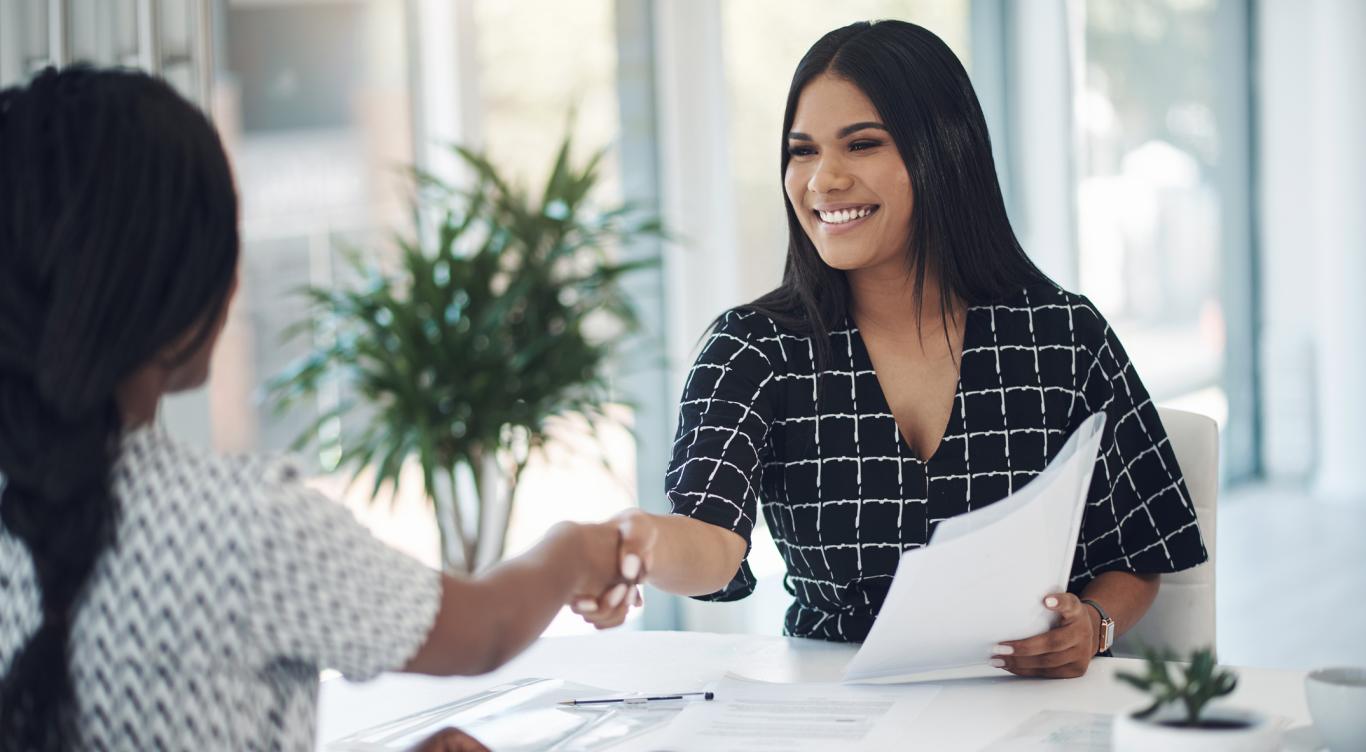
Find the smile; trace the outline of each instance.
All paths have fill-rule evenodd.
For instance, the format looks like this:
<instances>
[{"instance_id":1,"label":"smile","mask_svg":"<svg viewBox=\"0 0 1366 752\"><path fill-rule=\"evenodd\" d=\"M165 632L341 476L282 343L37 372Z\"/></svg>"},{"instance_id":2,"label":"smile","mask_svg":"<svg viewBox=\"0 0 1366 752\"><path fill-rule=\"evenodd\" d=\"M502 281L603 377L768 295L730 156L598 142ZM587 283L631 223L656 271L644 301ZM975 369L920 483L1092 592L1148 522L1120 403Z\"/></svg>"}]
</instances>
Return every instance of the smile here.
<instances>
[{"instance_id":1,"label":"smile","mask_svg":"<svg viewBox=\"0 0 1366 752\"><path fill-rule=\"evenodd\" d=\"M813 210L822 224L832 229L836 227L844 228L859 223L864 219L873 214L880 208L876 204L830 211Z\"/></svg>"}]
</instances>

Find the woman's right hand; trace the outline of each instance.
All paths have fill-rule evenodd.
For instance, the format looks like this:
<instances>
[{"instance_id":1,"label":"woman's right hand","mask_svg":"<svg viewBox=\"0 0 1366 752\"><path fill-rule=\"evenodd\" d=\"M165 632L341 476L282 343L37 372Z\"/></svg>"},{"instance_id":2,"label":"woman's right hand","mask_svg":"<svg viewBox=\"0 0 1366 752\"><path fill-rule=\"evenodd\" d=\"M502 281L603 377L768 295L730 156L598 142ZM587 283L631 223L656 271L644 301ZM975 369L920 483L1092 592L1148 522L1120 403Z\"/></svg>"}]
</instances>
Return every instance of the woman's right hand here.
<instances>
[{"instance_id":1,"label":"woman's right hand","mask_svg":"<svg viewBox=\"0 0 1366 752\"><path fill-rule=\"evenodd\" d=\"M605 590L586 590L571 600L571 609L600 630L620 626L632 606L644 606L643 596L640 589L652 568L654 547L659 535L655 517L637 508L630 508L616 515L606 525L612 526L619 536L618 575L621 581Z\"/></svg>"},{"instance_id":2,"label":"woman's right hand","mask_svg":"<svg viewBox=\"0 0 1366 752\"><path fill-rule=\"evenodd\" d=\"M612 587L623 583L624 579L620 570L621 533L613 522L591 523L566 522L556 523L545 537L551 553L547 565L573 574L571 604L583 593L609 592Z\"/></svg>"}]
</instances>

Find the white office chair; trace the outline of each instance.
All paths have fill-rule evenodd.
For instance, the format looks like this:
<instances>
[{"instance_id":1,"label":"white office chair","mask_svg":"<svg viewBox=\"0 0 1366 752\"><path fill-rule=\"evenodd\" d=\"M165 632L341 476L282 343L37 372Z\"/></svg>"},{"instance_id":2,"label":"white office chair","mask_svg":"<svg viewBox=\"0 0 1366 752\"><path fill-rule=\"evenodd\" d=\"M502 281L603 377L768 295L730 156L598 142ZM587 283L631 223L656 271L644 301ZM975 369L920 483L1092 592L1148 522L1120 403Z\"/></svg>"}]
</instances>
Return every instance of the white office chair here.
<instances>
[{"instance_id":1,"label":"white office chair","mask_svg":"<svg viewBox=\"0 0 1366 752\"><path fill-rule=\"evenodd\" d=\"M1168 436L1196 510L1199 527L1208 555L1207 561L1192 569L1162 576L1159 593L1150 610L1139 623L1116 641L1113 650L1115 656L1138 657L1140 645L1168 649L1185 658L1195 648L1215 648L1215 598L1216 503L1218 494L1218 427L1214 420L1206 416L1168 408L1158 408L1159 416Z\"/></svg>"}]
</instances>

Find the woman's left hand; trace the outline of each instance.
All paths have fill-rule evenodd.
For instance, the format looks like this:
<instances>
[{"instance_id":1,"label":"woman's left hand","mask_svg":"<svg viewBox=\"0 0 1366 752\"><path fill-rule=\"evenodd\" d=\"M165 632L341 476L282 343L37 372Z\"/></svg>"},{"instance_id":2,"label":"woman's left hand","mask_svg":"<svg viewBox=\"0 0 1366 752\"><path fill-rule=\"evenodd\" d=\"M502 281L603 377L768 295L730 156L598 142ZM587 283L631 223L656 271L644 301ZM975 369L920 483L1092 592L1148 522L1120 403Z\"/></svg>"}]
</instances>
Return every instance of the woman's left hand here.
<instances>
[{"instance_id":1,"label":"woman's left hand","mask_svg":"<svg viewBox=\"0 0 1366 752\"><path fill-rule=\"evenodd\" d=\"M1044 598L1044 606L1057 614L1060 620L1055 627L1044 633L1026 639L1002 642L993 658L1001 661L1000 667L1018 676L1049 678L1072 678L1084 675L1098 646L1099 624L1095 611L1070 593L1055 593Z\"/></svg>"}]
</instances>

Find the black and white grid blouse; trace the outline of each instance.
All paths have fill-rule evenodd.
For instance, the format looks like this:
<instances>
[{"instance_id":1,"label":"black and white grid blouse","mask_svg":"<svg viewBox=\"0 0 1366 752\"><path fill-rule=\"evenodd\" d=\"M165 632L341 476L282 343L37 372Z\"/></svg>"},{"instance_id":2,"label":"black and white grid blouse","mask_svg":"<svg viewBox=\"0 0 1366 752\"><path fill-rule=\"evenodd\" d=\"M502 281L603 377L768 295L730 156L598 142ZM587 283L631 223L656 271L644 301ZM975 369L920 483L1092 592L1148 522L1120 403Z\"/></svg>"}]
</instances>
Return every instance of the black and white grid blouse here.
<instances>
[{"instance_id":1,"label":"black and white grid blouse","mask_svg":"<svg viewBox=\"0 0 1366 752\"><path fill-rule=\"evenodd\" d=\"M1068 588L1076 593L1103 571L1157 573L1179 571L1205 561L1206 555L1186 486L1156 410L1115 335L1088 300L1046 284L1025 288L1008 300L968 309L959 382L945 436L928 462L916 457L900 434L859 333L851 323L829 334L834 357L829 367L817 373L811 339L786 332L761 313L729 310L708 338L689 375L681 403L679 427L665 486L674 512L733 530L749 541L760 507L787 567L785 587L796 597L784 620L787 635L862 642L879 611L903 551L925 545L939 521L999 501L1041 472L1081 420L1103 410L1107 417ZM733 600L750 595L756 584L746 561L727 587L703 600Z\"/></svg>"},{"instance_id":2,"label":"black and white grid blouse","mask_svg":"<svg viewBox=\"0 0 1366 752\"><path fill-rule=\"evenodd\" d=\"M440 605L441 579L435 571L377 541L346 508L303 486L299 469L285 461L250 456L224 457L176 442L157 427L146 427L124 435L111 486L122 507L116 545L101 555L73 625L70 664L77 696L80 750L313 750L320 668L335 668L354 680L403 667L425 640ZM28 550L0 525L0 672L7 671L17 652L41 621L40 599Z\"/></svg>"}]
</instances>

